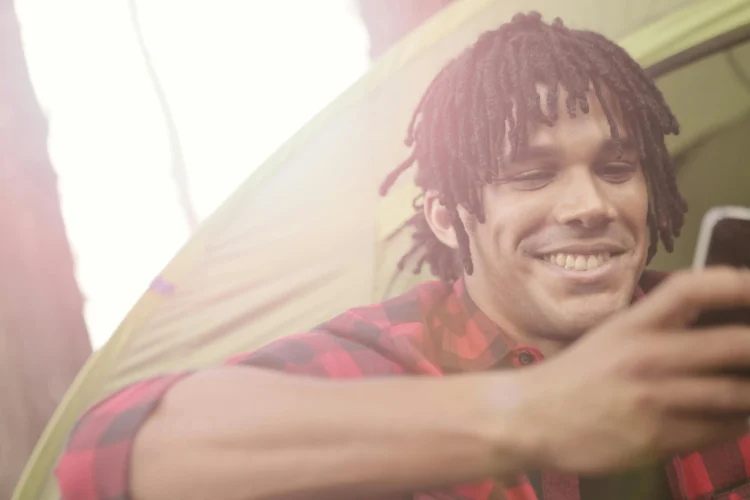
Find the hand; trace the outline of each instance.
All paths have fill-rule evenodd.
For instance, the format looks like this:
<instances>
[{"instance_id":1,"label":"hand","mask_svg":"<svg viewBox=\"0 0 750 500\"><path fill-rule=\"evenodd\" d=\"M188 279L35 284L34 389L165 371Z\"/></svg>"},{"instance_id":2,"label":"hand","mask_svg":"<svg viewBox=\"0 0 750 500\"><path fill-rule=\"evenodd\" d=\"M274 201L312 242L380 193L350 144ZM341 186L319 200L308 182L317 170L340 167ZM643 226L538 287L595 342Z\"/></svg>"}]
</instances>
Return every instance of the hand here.
<instances>
[{"instance_id":1,"label":"hand","mask_svg":"<svg viewBox=\"0 0 750 500\"><path fill-rule=\"evenodd\" d=\"M542 429L532 448L539 454L534 461L541 467L581 474L604 473L722 442L750 432L750 379L719 373L728 368L746 368L750 374L750 327L741 325L697 330L688 328L701 310L750 305L750 272L725 269L712 269L701 272L676 274L633 307L616 315L589 333L554 359L520 372L526 397L523 412L525 423Z\"/></svg>"}]
</instances>

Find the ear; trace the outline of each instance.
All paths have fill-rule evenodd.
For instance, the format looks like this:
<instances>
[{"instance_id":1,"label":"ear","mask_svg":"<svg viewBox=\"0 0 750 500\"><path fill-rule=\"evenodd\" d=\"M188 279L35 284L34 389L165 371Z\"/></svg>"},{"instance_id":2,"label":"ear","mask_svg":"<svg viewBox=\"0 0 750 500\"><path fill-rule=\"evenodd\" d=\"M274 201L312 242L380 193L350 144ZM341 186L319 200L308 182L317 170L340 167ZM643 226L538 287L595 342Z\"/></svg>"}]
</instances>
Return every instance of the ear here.
<instances>
[{"instance_id":1,"label":"ear","mask_svg":"<svg viewBox=\"0 0 750 500\"><path fill-rule=\"evenodd\" d=\"M440 202L438 192L433 190L429 190L425 192L424 201L424 214L427 222L438 240L447 246L454 249L458 249L458 244L455 231L452 224L451 216L447 208Z\"/></svg>"}]
</instances>

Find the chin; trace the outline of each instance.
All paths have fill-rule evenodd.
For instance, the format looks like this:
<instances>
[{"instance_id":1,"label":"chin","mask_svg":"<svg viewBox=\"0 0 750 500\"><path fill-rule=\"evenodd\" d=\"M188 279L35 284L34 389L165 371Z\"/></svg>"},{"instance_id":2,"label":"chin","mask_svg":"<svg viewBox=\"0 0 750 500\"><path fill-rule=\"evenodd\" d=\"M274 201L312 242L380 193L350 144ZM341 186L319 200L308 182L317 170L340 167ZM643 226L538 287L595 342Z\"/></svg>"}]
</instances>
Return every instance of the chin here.
<instances>
[{"instance_id":1,"label":"chin","mask_svg":"<svg viewBox=\"0 0 750 500\"><path fill-rule=\"evenodd\" d=\"M537 331L538 337L553 341L562 341L566 343L573 342L604 321L608 316L599 315L595 316L591 315L586 317L579 316L574 318L569 317L556 319L553 317L547 317L547 327Z\"/></svg>"},{"instance_id":2,"label":"chin","mask_svg":"<svg viewBox=\"0 0 750 500\"><path fill-rule=\"evenodd\" d=\"M630 301L630 295L626 294L594 297L577 297L573 300L562 300L557 302L554 307L550 308L551 314L545 315L549 326L549 337L560 339L575 340L589 330L601 324L614 314L626 308Z\"/></svg>"}]
</instances>

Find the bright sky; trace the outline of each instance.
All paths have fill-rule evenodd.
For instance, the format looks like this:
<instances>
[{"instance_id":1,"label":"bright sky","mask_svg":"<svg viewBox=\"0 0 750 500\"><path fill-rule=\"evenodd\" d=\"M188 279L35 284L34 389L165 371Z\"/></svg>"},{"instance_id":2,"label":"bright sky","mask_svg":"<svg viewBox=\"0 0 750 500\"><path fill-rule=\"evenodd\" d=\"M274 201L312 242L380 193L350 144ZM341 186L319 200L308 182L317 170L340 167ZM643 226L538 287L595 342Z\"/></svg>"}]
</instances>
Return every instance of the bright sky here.
<instances>
[{"instance_id":1,"label":"bright sky","mask_svg":"<svg viewBox=\"0 0 750 500\"><path fill-rule=\"evenodd\" d=\"M50 153L60 181L64 216L77 261L79 282L87 298L86 316L95 349L105 342L138 297L189 236L170 174L169 146L163 120L134 35L126 0L16 0L30 71L40 101L50 120ZM138 0L142 27L153 61L164 85L181 134L194 201L202 218L212 212L245 177L301 126L361 75L367 69L367 35L351 0L272 0Z\"/></svg>"}]
</instances>

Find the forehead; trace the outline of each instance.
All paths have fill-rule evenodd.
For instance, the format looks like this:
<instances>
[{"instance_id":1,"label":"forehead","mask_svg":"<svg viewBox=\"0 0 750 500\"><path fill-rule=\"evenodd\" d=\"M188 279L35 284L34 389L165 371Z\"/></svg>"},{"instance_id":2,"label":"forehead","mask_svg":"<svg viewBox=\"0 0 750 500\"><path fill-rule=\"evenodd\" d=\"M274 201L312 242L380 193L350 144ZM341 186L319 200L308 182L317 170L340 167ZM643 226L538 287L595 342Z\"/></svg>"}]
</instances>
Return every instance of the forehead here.
<instances>
[{"instance_id":1,"label":"forehead","mask_svg":"<svg viewBox=\"0 0 750 500\"><path fill-rule=\"evenodd\" d=\"M529 114L530 119L526 125L529 145L538 145L554 143L560 146L566 146L574 147L581 142L595 143L608 142L612 139L611 119L622 138L627 138L628 134L620 103L614 94L605 86L600 86L601 101L591 84L586 95L586 101L588 105L588 112L584 113L578 102L575 102L575 116L571 117L568 111L567 104L570 94L567 89L561 86L557 90L557 100L549 100L551 89L548 85L541 83L536 83L536 89L540 98L540 109L547 116L557 115L554 125L550 127L534 119ZM513 113L517 115L516 108Z\"/></svg>"}]
</instances>

